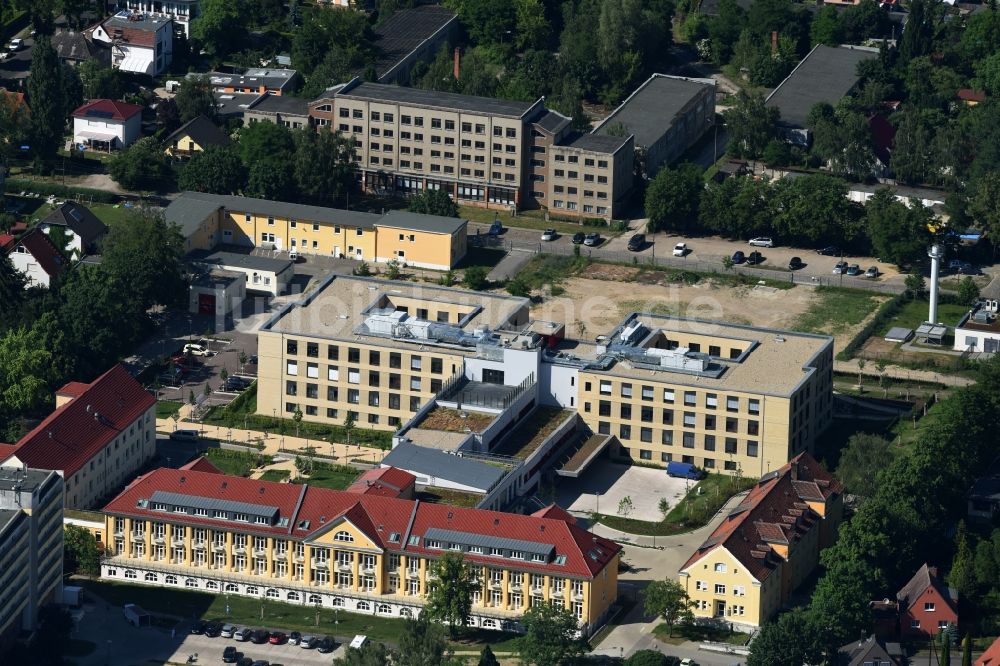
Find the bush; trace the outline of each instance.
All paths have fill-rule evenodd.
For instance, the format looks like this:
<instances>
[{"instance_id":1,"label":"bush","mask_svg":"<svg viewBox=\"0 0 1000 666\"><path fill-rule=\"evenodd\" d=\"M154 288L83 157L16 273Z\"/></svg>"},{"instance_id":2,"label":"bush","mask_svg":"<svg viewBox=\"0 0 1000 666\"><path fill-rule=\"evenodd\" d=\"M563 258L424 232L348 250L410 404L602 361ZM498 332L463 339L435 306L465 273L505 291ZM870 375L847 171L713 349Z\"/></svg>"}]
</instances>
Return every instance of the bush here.
<instances>
[{"instance_id":1,"label":"bush","mask_svg":"<svg viewBox=\"0 0 1000 666\"><path fill-rule=\"evenodd\" d=\"M519 278L515 278L507 282L506 286L506 290L510 295L520 297L526 297L530 295L530 288L524 280Z\"/></svg>"},{"instance_id":2,"label":"bush","mask_svg":"<svg viewBox=\"0 0 1000 666\"><path fill-rule=\"evenodd\" d=\"M4 186L4 191L8 193L30 192L46 196L51 195L62 198L75 199L85 199L100 203L117 203L121 197L113 193L102 190L65 186L60 184L42 181L35 181L20 179L7 179Z\"/></svg>"},{"instance_id":3,"label":"bush","mask_svg":"<svg viewBox=\"0 0 1000 666\"><path fill-rule=\"evenodd\" d=\"M468 288L474 290L482 290L487 284L487 272L485 268L481 266L473 266L466 270L463 277L463 284Z\"/></svg>"}]
</instances>

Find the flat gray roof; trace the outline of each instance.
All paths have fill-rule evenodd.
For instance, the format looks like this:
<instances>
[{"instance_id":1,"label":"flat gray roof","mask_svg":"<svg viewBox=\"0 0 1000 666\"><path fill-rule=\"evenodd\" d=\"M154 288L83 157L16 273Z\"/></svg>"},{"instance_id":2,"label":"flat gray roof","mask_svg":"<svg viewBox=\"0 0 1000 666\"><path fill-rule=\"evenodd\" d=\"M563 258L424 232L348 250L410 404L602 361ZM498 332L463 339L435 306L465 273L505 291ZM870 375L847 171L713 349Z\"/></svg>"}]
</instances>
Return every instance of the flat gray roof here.
<instances>
[{"instance_id":1,"label":"flat gray roof","mask_svg":"<svg viewBox=\"0 0 1000 666\"><path fill-rule=\"evenodd\" d=\"M168 205L164 213L165 220L169 224L177 224L180 228L182 235L186 238L196 232L200 224L207 218L221 208L223 204L219 201L212 199L186 195L193 195L197 193L184 193Z\"/></svg>"},{"instance_id":2,"label":"flat gray roof","mask_svg":"<svg viewBox=\"0 0 1000 666\"><path fill-rule=\"evenodd\" d=\"M0 467L0 490L12 490L18 487L23 491L30 491L42 485L52 472L45 470L33 468L13 467ZM16 451L12 455L17 455Z\"/></svg>"},{"instance_id":3,"label":"flat gray roof","mask_svg":"<svg viewBox=\"0 0 1000 666\"><path fill-rule=\"evenodd\" d=\"M845 45L834 47L818 44L773 91L766 100L767 106L779 109L781 123L786 126L804 128L810 111L815 104L824 102L834 105L851 90L858 80L856 69L860 62L878 57L878 49Z\"/></svg>"},{"instance_id":4,"label":"flat gray roof","mask_svg":"<svg viewBox=\"0 0 1000 666\"><path fill-rule=\"evenodd\" d=\"M247 269L278 273L282 272L294 263L291 259L282 259L223 251L209 251L197 250L189 253L188 258L191 262L225 269L229 267L237 267Z\"/></svg>"},{"instance_id":5,"label":"flat gray roof","mask_svg":"<svg viewBox=\"0 0 1000 666\"><path fill-rule=\"evenodd\" d=\"M535 121L538 126L550 133L556 134L572 122L572 119L552 110L546 110L546 113Z\"/></svg>"},{"instance_id":6,"label":"flat gray roof","mask_svg":"<svg viewBox=\"0 0 1000 666\"><path fill-rule=\"evenodd\" d=\"M415 213L403 210L390 210L376 222L380 226L396 227L418 231L447 234L452 234L460 230L468 224L465 219Z\"/></svg>"},{"instance_id":7,"label":"flat gray roof","mask_svg":"<svg viewBox=\"0 0 1000 666\"><path fill-rule=\"evenodd\" d=\"M382 461L382 466L393 466L416 474L443 479L479 489L486 492L505 476L505 470L479 461L404 442L392 449Z\"/></svg>"},{"instance_id":8,"label":"flat gray roof","mask_svg":"<svg viewBox=\"0 0 1000 666\"><path fill-rule=\"evenodd\" d=\"M214 92L218 114L221 116L242 115L257 100L262 96L256 93L232 93Z\"/></svg>"},{"instance_id":9,"label":"flat gray roof","mask_svg":"<svg viewBox=\"0 0 1000 666\"><path fill-rule=\"evenodd\" d=\"M714 88L714 84L707 80L702 80L658 74L653 74L614 111L595 128L593 134L607 135L608 128L620 122L633 134L637 145L647 147L652 145L663 136L674 123L678 115L689 102L708 87Z\"/></svg>"},{"instance_id":10,"label":"flat gray roof","mask_svg":"<svg viewBox=\"0 0 1000 666\"><path fill-rule=\"evenodd\" d=\"M334 95L341 98L394 103L423 107L431 109L454 110L466 111L483 115L500 116L519 118L532 107L534 103L504 100L390 85L367 82L362 82L352 87L348 86Z\"/></svg>"},{"instance_id":11,"label":"flat gray roof","mask_svg":"<svg viewBox=\"0 0 1000 666\"><path fill-rule=\"evenodd\" d=\"M259 100L253 103L248 109L248 111L257 111L267 113L277 113L298 115L304 117L308 115L308 100L302 98L285 95L263 95Z\"/></svg>"},{"instance_id":12,"label":"flat gray roof","mask_svg":"<svg viewBox=\"0 0 1000 666\"><path fill-rule=\"evenodd\" d=\"M631 139L630 135L625 137L595 134L583 134L568 142L560 144L562 146L590 152L608 154L614 154Z\"/></svg>"}]
</instances>

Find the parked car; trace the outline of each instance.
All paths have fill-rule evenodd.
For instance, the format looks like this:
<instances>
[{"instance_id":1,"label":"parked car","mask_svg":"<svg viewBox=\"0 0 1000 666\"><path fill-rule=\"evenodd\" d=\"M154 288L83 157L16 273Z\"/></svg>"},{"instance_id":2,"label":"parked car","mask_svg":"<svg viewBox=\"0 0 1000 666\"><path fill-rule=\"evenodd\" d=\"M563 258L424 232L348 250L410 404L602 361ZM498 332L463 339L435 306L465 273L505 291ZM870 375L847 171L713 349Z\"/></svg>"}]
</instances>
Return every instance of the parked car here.
<instances>
[{"instance_id":1,"label":"parked car","mask_svg":"<svg viewBox=\"0 0 1000 666\"><path fill-rule=\"evenodd\" d=\"M251 641L256 644L263 644L267 643L269 638L269 634L266 630L262 629L258 629L253 631L251 638Z\"/></svg>"},{"instance_id":2,"label":"parked car","mask_svg":"<svg viewBox=\"0 0 1000 666\"><path fill-rule=\"evenodd\" d=\"M150 615L138 605L129 603L123 606L123 614L127 622L135 627L145 626L149 626L150 622Z\"/></svg>"},{"instance_id":3,"label":"parked car","mask_svg":"<svg viewBox=\"0 0 1000 666\"><path fill-rule=\"evenodd\" d=\"M772 238L768 237L756 237L749 240L749 245L757 247L763 247L770 248L774 247L774 242Z\"/></svg>"},{"instance_id":4,"label":"parked car","mask_svg":"<svg viewBox=\"0 0 1000 666\"><path fill-rule=\"evenodd\" d=\"M668 476L696 480L702 479L707 474L692 464L681 462L673 461L668 463L667 470Z\"/></svg>"},{"instance_id":5,"label":"parked car","mask_svg":"<svg viewBox=\"0 0 1000 666\"><path fill-rule=\"evenodd\" d=\"M253 660L249 657L244 657L240 658L237 662L237 666L253 666Z\"/></svg>"},{"instance_id":6,"label":"parked car","mask_svg":"<svg viewBox=\"0 0 1000 666\"><path fill-rule=\"evenodd\" d=\"M356 649L360 649L364 647L370 640L364 635L355 635L350 644L350 647Z\"/></svg>"},{"instance_id":7,"label":"parked car","mask_svg":"<svg viewBox=\"0 0 1000 666\"><path fill-rule=\"evenodd\" d=\"M221 390L227 392L239 392L245 390L252 382L241 377L228 377L221 387Z\"/></svg>"},{"instance_id":8,"label":"parked car","mask_svg":"<svg viewBox=\"0 0 1000 666\"><path fill-rule=\"evenodd\" d=\"M184 345L182 352L185 354L191 354L197 356L209 356L215 354L202 345L193 343L189 343Z\"/></svg>"},{"instance_id":9,"label":"parked car","mask_svg":"<svg viewBox=\"0 0 1000 666\"><path fill-rule=\"evenodd\" d=\"M861 270L859 264L851 264L847 269L846 274L849 276L857 276L861 274Z\"/></svg>"},{"instance_id":10,"label":"parked car","mask_svg":"<svg viewBox=\"0 0 1000 666\"><path fill-rule=\"evenodd\" d=\"M541 236L541 240L546 242L550 241L554 241L557 237L557 233L555 229L546 229Z\"/></svg>"},{"instance_id":11,"label":"parked car","mask_svg":"<svg viewBox=\"0 0 1000 666\"><path fill-rule=\"evenodd\" d=\"M21 49L24 45L23 39L16 38L11 40L8 48L10 52L15 52Z\"/></svg>"},{"instance_id":12,"label":"parked car","mask_svg":"<svg viewBox=\"0 0 1000 666\"><path fill-rule=\"evenodd\" d=\"M586 236L583 232L575 232L572 237L572 243L578 245L584 243Z\"/></svg>"},{"instance_id":13,"label":"parked car","mask_svg":"<svg viewBox=\"0 0 1000 666\"><path fill-rule=\"evenodd\" d=\"M176 441L194 442L199 440L199 434L197 430L189 429L178 429L169 434L169 439Z\"/></svg>"},{"instance_id":14,"label":"parked car","mask_svg":"<svg viewBox=\"0 0 1000 666\"><path fill-rule=\"evenodd\" d=\"M587 234L584 240L584 245L590 247L595 247L601 244L602 240L600 234L596 232L592 232Z\"/></svg>"},{"instance_id":15,"label":"parked car","mask_svg":"<svg viewBox=\"0 0 1000 666\"><path fill-rule=\"evenodd\" d=\"M236 630L236 626L229 624L225 624L222 628L221 633L221 637L226 638L233 638Z\"/></svg>"},{"instance_id":16,"label":"parked car","mask_svg":"<svg viewBox=\"0 0 1000 666\"><path fill-rule=\"evenodd\" d=\"M690 658L685 658L680 661L680 666L698 666L697 662Z\"/></svg>"},{"instance_id":17,"label":"parked car","mask_svg":"<svg viewBox=\"0 0 1000 666\"><path fill-rule=\"evenodd\" d=\"M191 628L190 633L196 635L203 635L207 626L207 622L199 620L193 624Z\"/></svg>"},{"instance_id":18,"label":"parked car","mask_svg":"<svg viewBox=\"0 0 1000 666\"><path fill-rule=\"evenodd\" d=\"M799 270L805 265L802 261L800 257L795 256L790 259L788 266L789 270Z\"/></svg>"},{"instance_id":19,"label":"parked car","mask_svg":"<svg viewBox=\"0 0 1000 666\"><path fill-rule=\"evenodd\" d=\"M225 663L236 663L239 658L239 653L235 646L227 646L224 650L222 660Z\"/></svg>"},{"instance_id":20,"label":"parked car","mask_svg":"<svg viewBox=\"0 0 1000 666\"><path fill-rule=\"evenodd\" d=\"M284 633L279 631L275 631L270 633L268 640L269 643L273 645L279 645L285 643L287 640L287 635Z\"/></svg>"},{"instance_id":21,"label":"parked car","mask_svg":"<svg viewBox=\"0 0 1000 666\"><path fill-rule=\"evenodd\" d=\"M868 268L865 273L865 277L871 279L875 279L879 277L879 271L877 267L873 266Z\"/></svg>"},{"instance_id":22,"label":"parked car","mask_svg":"<svg viewBox=\"0 0 1000 666\"><path fill-rule=\"evenodd\" d=\"M251 666L270 666L269 662L266 660L255 660L257 661L253 661Z\"/></svg>"},{"instance_id":23,"label":"parked car","mask_svg":"<svg viewBox=\"0 0 1000 666\"><path fill-rule=\"evenodd\" d=\"M834 245L824 247L816 251L818 254L828 256L837 256L841 254L840 248Z\"/></svg>"},{"instance_id":24,"label":"parked car","mask_svg":"<svg viewBox=\"0 0 1000 666\"><path fill-rule=\"evenodd\" d=\"M677 257L684 257L688 252L688 248L686 243L678 243L674 246L672 254Z\"/></svg>"},{"instance_id":25,"label":"parked car","mask_svg":"<svg viewBox=\"0 0 1000 666\"><path fill-rule=\"evenodd\" d=\"M292 631L289 635L288 640L288 644L293 645L298 645L302 637L301 633L297 631Z\"/></svg>"},{"instance_id":26,"label":"parked car","mask_svg":"<svg viewBox=\"0 0 1000 666\"><path fill-rule=\"evenodd\" d=\"M746 257L743 251L738 250L733 253L731 258L732 264L740 264L745 263Z\"/></svg>"},{"instance_id":27,"label":"parked car","mask_svg":"<svg viewBox=\"0 0 1000 666\"><path fill-rule=\"evenodd\" d=\"M980 273L979 269L971 264L972 263L965 262L959 270L959 273L965 275L979 275Z\"/></svg>"},{"instance_id":28,"label":"parked car","mask_svg":"<svg viewBox=\"0 0 1000 666\"><path fill-rule=\"evenodd\" d=\"M250 640L252 636L252 630L248 628L241 628L234 632L234 640L242 642L246 642Z\"/></svg>"},{"instance_id":29,"label":"parked car","mask_svg":"<svg viewBox=\"0 0 1000 666\"><path fill-rule=\"evenodd\" d=\"M762 254L758 251L753 251L747 256L746 263L750 265L755 265L759 264L763 262L763 258Z\"/></svg>"},{"instance_id":30,"label":"parked car","mask_svg":"<svg viewBox=\"0 0 1000 666\"><path fill-rule=\"evenodd\" d=\"M221 622L210 622L207 623L204 631L204 635L211 638L220 637L223 626Z\"/></svg>"},{"instance_id":31,"label":"parked car","mask_svg":"<svg viewBox=\"0 0 1000 666\"><path fill-rule=\"evenodd\" d=\"M626 248L630 251L638 251L642 250L645 246L646 242L646 236L643 234L634 234L629 240Z\"/></svg>"},{"instance_id":32,"label":"parked car","mask_svg":"<svg viewBox=\"0 0 1000 666\"><path fill-rule=\"evenodd\" d=\"M326 636L318 643L317 650L321 653L330 653L335 649L336 645L335 641L330 637Z\"/></svg>"},{"instance_id":33,"label":"parked car","mask_svg":"<svg viewBox=\"0 0 1000 666\"><path fill-rule=\"evenodd\" d=\"M957 259L953 259L948 261L948 270L960 270L962 266L965 262L961 260Z\"/></svg>"},{"instance_id":34,"label":"parked car","mask_svg":"<svg viewBox=\"0 0 1000 666\"><path fill-rule=\"evenodd\" d=\"M846 261L839 261L833 269L833 274L842 274L846 272L848 268L848 265Z\"/></svg>"},{"instance_id":35,"label":"parked car","mask_svg":"<svg viewBox=\"0 0 1000 666\"><path fill-rule=\"evenodd\" d=\"M319 641L316 637L309 635L304 635L301 639L299 644L300 648L305 649L314 649L317 645Z\"/></svg>"}]
</instances>

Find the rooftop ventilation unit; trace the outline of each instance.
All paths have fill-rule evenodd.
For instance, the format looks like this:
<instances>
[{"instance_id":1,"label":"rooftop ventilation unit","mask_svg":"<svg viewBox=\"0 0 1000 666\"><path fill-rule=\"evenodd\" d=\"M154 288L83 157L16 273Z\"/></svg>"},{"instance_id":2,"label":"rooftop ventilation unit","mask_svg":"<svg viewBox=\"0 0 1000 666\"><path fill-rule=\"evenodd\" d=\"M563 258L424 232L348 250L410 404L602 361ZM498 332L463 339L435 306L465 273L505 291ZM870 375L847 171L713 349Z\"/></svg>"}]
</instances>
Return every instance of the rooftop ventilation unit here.
<instances>
[{"instance_id":1,"label":"rooftop ventilation unit","mask_svg":"<svg viewBox=\"0 0 1000 666\"><path fill-rule=\"evenodd\" d=\"M645 328L639 320L635 320L624 328L619 335L619 343L625 345L631 345L645 332Z\"/></svg>"},{"instance_id":2,"label":"rooftop ventilation unit","mask_svg":"<svg viewBox=\"0 0 1000 666\"><path fill-rule=\"evenodd\" d=\"M671 350L665 349L654 348L646 350L645 356L650 357L647 362L657 363L661 368L683 370L695 372L704 372L708 368L710 359L708 355L696 352L692 352L687 348L679 348Z\"/></svg>"}]
</instances>

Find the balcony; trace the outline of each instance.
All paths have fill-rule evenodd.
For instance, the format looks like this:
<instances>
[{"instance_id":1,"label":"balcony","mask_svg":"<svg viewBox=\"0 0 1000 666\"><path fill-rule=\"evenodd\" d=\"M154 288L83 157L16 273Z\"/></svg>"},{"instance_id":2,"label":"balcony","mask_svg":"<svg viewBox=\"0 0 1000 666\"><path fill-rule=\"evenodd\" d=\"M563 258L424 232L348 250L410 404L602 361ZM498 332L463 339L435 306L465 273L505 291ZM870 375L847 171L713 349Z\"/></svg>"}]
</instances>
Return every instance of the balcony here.
<instances>
[{"instance_id":1,"label":"balcony","mask_svg":"<svg viewBox=\"0 0 1000 666\"><path fill-rule=\"evenodd\" d=\"M520 583L511 581L508 586L510 591L515 591L519 592L522 588L522 584Z\"/></svg>"},{"instance_id":2,"label":"balcony","mask_svg":"<svg viewBox=\"0 0 1000 666\"><path fill-rule=\"evenodd\" d=\"M374 564L364 564L361 569L362 572L368 574L375 574L375 568Z\"/></svg>"},{"instance_id":3,"label":"balcony","mask_svg":"<svg viewBox=\"0 0 1000 666\"><path fill-rule=\"evenodd\" d=\"M194 541L191 546L196 549L203 550L206 548L206 543L203 539L198 541Z\"/></svg>"},{"instance_id":4,"label":"balcony","mask_svg":"<svg viewBox=\"0 0 1000 666\"><path fill-rule=\"evenodd\" d=\"M252 553L253 551L253 555L258 557L262 557L266 556L266 548L262 548L254 547Z\"/></svg>"},{"instance_id":5,"label":"balcony","mask_svg":"<svg viewBox=\"0 0 1000 666\"><path fill-rule=\"evenodd\" d=\"M489 583L489 589L496 590L501 589L503 584L502 580L491 580Z\"/></svg>"},{"instance_id":6,"label":"balcony","mask_svg":"<svg viewBox=\"0 0 1000 666\"><path fill-rule=\"evenodd\" d=\"M245 554L247 549L245 545L234 545L233 550L234 553L241 554Z\"/></svg>"},{"instance_id":7,"label":"balcony","mask_svg":"<svg viewBox=\"0 0 1000 666\"><path fill-rule=\"evenodd\" d=\"M584 597L583 592L574 590L571 595L573 600L578 601L582 601Z\"/></svg>"},{"instance_id":8,"label":"balcony","mask_svg":"<svg viewBox=\"0 0 1000 666\"><path fill-rule=\"evenodd\" d=\"M315 558L312 562L312 567L322 569L327 569L329 566L329 560L315 560Z\"/></svg>"},{"instance_id":9,"label":"balcony","mask_svg":"<svg viewBox=\"0 0 1000 666\"><path fill-rule=\"evenodd\" d=\"M338 570L343 571L351 571L353 568L353 562L343 561L338 561L336 567L337 565Z\"/></svg>"},{"instance_id":10,"label":"balcony","mask_svg":"<svg viewBox=\"0 0 1000 666\"><path fill-rule=\"evenodd\" d=\"M134 531L133 530L131 537L134 541L135 540L139 541L144 540L145 536L144 532Z\"/></svg>"},{"instance_id":11,"label":"balcony","mask_svg":"<svg viewBox=\"0 0 1000 666\"><path fill-rule=\"evenodd\" d=\"M227 548L225 542L213 542L212 547L213 551L223 551Z\"/></svg>"},{"instance_id":12,"label":"balcony","mask_svg":"<svg viewBox=\"0 0 1000 666\"><path fill-rule=\"evenodd\" d=\"M165 536L162 534L152 535L152 542L156 544L161 544L165 543Z\"/></svg>"},{"instance_id":13,"label":"balcony","mask_svg":"<svg viewBox=\"0 0 1000 666\"><path fill-rule=\"evenodd\" d=\"M531 595L544 596L544 588L542 587L532 587L530 590Z\"/></svg>"},{"instance_id":14,"label":"balcony","mask_svg":"<svg viewBox=\"0 0 1000 666\"><path fill-rule=\"evenodd\" d=\"M304 562L304 553L295 553L294 556L294 561L297 562Z\"/></svg>"},{"instance_id":15,"label":"balcony","mask_svg":"<svg viewBox=\"0 0 1000 666\"><path fill-rule=\"evenodd\" d=\"M419 570L407 570L406 573L406 577L410 579L419 579L420 575L420 574Z\"/></svg>"},{"instance_id":16,"label":"balcony","mask_svg":"<svg viewBox=\"0 0 1000 666\"><path fill-rule=\"evenodd\" d=\"M174 535L171 539L171 544L175 546L184 546L185 542L184 536L178 536Z\"/></svg>"}]
</instances>

